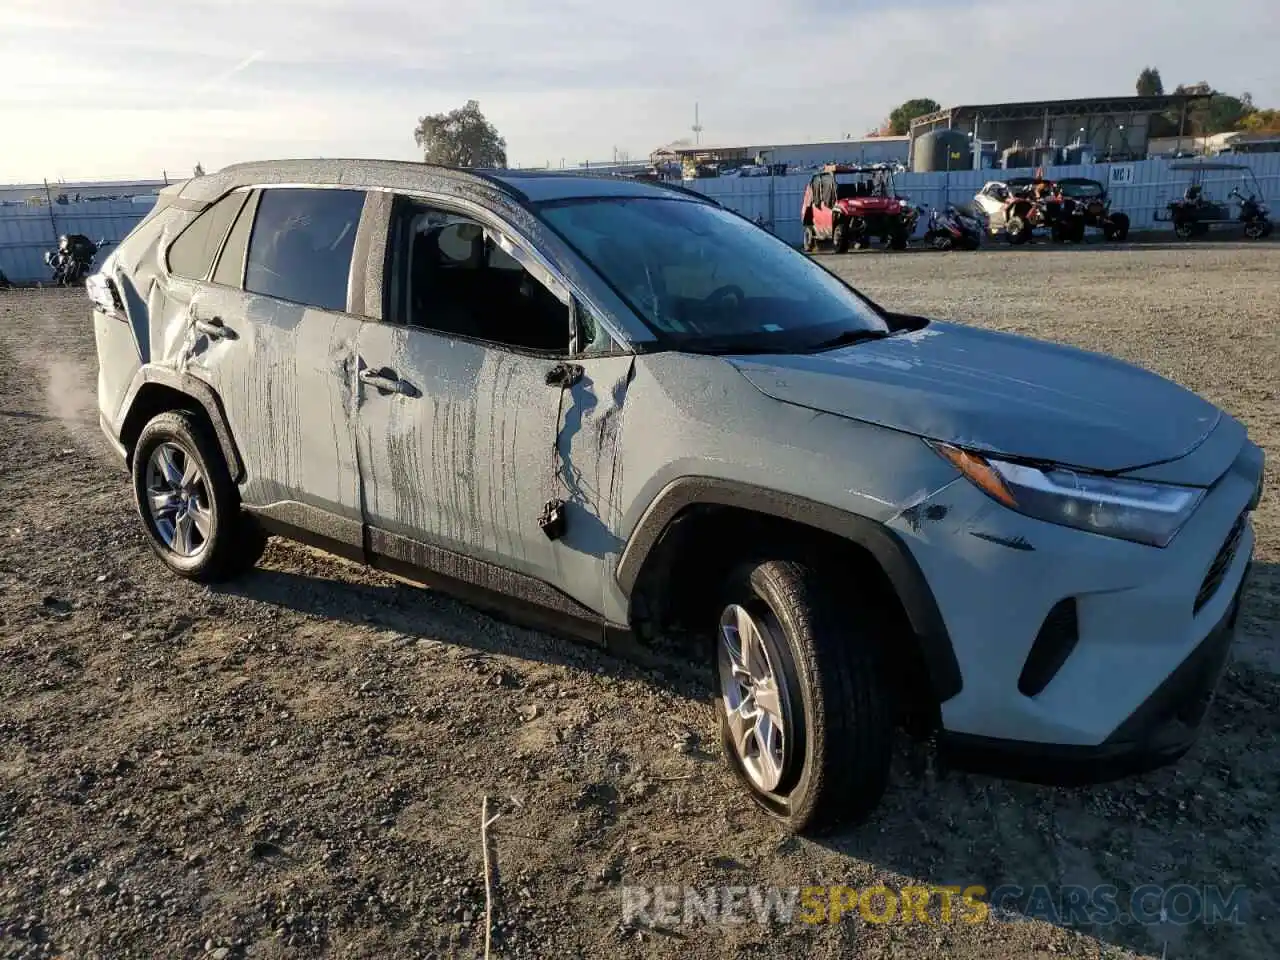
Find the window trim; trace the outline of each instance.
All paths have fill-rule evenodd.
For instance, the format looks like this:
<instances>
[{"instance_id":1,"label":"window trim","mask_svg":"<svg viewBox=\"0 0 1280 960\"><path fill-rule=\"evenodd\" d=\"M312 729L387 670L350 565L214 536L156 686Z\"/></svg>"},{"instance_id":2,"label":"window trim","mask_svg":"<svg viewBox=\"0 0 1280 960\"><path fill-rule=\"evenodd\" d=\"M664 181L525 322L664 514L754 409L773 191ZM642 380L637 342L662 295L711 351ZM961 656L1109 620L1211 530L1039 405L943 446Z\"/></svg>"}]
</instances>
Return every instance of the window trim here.
<instances>
[{"instance_id":1,"label":"window trim","mask_svg":"<svg viewBox=\"0 0 1280 960\"><path fill-rule=\"evenodd\" d=\"M524 259L531 256L526 245L515 241L501 228L495 228L469 211L455 209L420 196L399 191L392 191L393 201L387 214L387 243L384 251L382 317L377 322L439 338L456 340L541 359L569 359L584 356L584 351L577 345L580 338L573 294L568 284L552 271L544 270L537 261L538 272L529 269ZM402 316L404 304L394 305L391 300L392 289L391 278L399 270L403 270L408 254L393 232L402 228L408 220L396 209L395 198L430 208L447 216L463 217L478 224L507 253L537 282L541 283L564 307L567 341L564 349L545 350L408 323ZM544 271L554 282L550 285L538 275ZM501 225L501 218L491 218Z\"/></svg>"}]
</instances>

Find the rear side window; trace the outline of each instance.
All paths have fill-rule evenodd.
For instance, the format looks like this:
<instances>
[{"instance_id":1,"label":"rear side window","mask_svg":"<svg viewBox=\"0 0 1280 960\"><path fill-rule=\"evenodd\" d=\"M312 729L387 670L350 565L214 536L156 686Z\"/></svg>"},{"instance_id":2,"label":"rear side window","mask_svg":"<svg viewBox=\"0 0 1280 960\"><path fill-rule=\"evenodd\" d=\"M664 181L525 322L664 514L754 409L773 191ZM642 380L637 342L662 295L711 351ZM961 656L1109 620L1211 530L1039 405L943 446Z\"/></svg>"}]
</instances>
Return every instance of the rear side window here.
<instances>
[{"instance_id":1,"label":"rear side window","mask_svg":"<svg viewBox=\"0 0 1280 960\"><path fill-rule=\"evenodd\" d=\"M261 195L249 245L245 278L245 290L332 311L345 311L353 247L365 196L364 192L348 190L279 188L265 190Z\"/></svg>"},{"instance_id":2,"label":"rear side window","mask_svg":"<svg viewBox=\"0 0 1280 960\"><path fill-rule=\"evenodd\" d=\"M227 238L212 277L213 283L240 288L245 271L245 260L248 242L260 193L255 192L241 210Z\"/></svg>"},{"instance_id":3,"label":"rear side window","mask_svg":"<svg viewBox=\"0 0 1280 960\"><path fill-rule=\"evenodd\" d=\"M171 274L191 279L202 280L208 276L214 258L228 230L243 204L247 195L241 191L225 197L199 215L181 234L170 247L168 253L168 264Z\"/></svg>"}]
</instances>

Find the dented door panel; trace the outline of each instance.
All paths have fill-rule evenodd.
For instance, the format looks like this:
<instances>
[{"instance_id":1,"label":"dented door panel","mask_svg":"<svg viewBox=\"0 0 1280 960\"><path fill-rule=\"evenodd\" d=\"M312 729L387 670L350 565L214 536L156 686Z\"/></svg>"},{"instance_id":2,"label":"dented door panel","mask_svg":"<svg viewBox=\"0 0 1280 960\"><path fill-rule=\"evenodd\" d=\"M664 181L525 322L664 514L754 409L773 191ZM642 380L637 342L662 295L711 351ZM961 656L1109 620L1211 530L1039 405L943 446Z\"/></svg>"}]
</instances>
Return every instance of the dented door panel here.
<instances>
[{"instance_id":1,"label":"dented door panel","mask_svg":"<svg viewBox=\"0 0 1280 960\"><path fill-rule=\"evenodd\" d=\"M555 361L402 326L370 322L360 330L358 349L360 368L398 380L404 386L395 393L361 382L358 422L358 446L364 484L367 522L372 528L438 546L544 580L597 612L603 595L602 574L608 552L621 549L616 536L617 513L610 495L616 484L616 452L631 357L583 359L584 377L563 392L545 381ZM537 521L545 503L553 498L565 501L566 531L558 541L549 540Z\"/></svg>"},{"instance_id":2,"label":"dented door panel","mask_svg":"<svg viewBox=\"0 0 1280 960\"><path fill-rule=\"evenodd\" d=\"M246 505L263 506L293 501L320 508L351 520L360 521L359 479L352 422L354 341L361 321L347 314L329 312L213 284L192 284L192 298L184 305L172 295L168 309L183 312L183 343L177 351L179 369L206 380L220 396L247 473L240 492Z\"/></svg>"}]
</instances>

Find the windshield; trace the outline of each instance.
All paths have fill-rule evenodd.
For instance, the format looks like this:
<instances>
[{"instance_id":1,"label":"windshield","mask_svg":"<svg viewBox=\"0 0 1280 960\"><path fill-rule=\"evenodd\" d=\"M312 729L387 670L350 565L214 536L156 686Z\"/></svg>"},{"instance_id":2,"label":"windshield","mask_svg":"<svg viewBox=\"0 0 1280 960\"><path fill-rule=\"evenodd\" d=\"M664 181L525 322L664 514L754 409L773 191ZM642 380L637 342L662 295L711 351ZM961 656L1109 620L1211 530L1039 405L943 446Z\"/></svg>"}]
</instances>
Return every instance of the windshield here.
<instances>
[{"instance_id":1,"label":"windshield","mask_svg":"<svg viewBox=\"0 0 1280 960\"><path fill-rule=\"evenodd\" d=\"M666 345L697 352L790 352L816 349L843 335L861 333L884 334L888 326L868 303L804 255L740 217L712 205L675 198L612 198L553 202L540 206L541 215L610 283Z\"/></svg>"},{"instance_id":2,"label":"windshield","mask_svg":"<svg viewBox=\"0 0 1280 960\"><path fill-rule=\"evenodd\" d=\"M1100 183L1092 182L1060 182L1059 186L1064 196L1081 199L1088 199L1102 196L1103 189Z\"/></svg>"}]
</instances>

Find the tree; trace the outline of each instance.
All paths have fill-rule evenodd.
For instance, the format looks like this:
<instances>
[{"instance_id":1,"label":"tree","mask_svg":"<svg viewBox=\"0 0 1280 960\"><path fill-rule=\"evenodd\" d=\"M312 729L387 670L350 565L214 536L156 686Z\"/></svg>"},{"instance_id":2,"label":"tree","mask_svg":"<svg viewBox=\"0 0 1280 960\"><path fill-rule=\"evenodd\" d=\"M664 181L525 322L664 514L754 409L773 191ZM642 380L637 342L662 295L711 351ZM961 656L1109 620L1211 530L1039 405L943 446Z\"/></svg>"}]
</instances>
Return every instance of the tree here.
<instances>
[{"instance_id":1,"label":"tree","mask_svg":"<svg viewBox=\"0 0 1280 960\"><path fill-rule=\"evenodd\" d=\"M424 151L424 162L464 167L503 168L507 164L506 143L497 130L484 116L477 100L468 100L463 106L447 113L420 117L414 132L415 143Z\"/></svg>"},{"instance_id":2,"label":"tree","mask_svg":"<svg viewBox=\"0 0 1280 960\"><path fill-rule=\"evenodd\" d=\"M907 100L890 113L887 124L889 135L900 136L909 133L911 121L918 117L941 110L940 104L931 99L923 98Z\"/></svg>"},{"instance_id":3,"label":"tree","mask_svg":"<svg viewBox=\"0 0 1280 960\"><path fill-rule=\"evenodd\" d=\"M1242 120L1241 128L1251 133L1269 133L1280 134L1280 110L1274 109L1261 109L1253 112Z\"/></svg>"},{"instance_id":4,"label":"tree","mask_svg":"<svg viewBox=\"0 0 1280 960\"><path fill-rule=\"evenodd\" d=\"M1162 80L1158 68L1148 66L1143 68L1137 79L1136 86L1136 95L1148 97L1163 96L1164 91Z\"/></svg>"}]
</instances>

